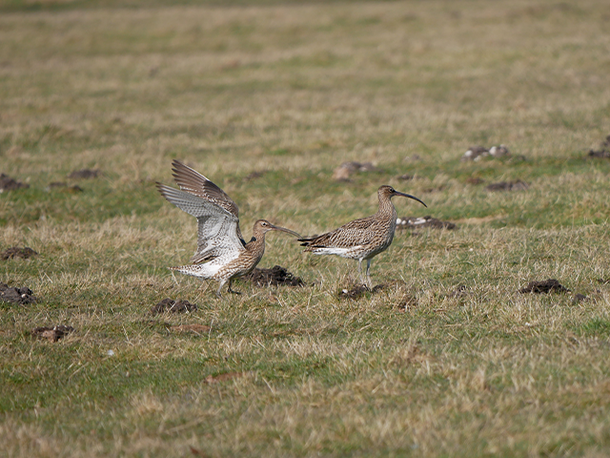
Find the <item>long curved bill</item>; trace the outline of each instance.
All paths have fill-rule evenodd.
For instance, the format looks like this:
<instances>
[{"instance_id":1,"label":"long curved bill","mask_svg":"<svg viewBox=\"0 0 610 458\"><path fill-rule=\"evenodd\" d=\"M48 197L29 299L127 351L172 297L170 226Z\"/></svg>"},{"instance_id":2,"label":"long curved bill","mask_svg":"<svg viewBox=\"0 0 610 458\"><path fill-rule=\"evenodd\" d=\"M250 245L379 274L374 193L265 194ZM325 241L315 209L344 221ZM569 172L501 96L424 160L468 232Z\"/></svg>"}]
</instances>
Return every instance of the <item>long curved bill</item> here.
<instances>
[{"instance_id":1,"label":"long curved bill","mask_svg":"<svg viewBox=\"0 0 610 458\"><path fill-rule=\"evenodd\" d=\"M296 237L300 237L300 234L286 228L274 225L271 225L272 229L275 230L281 231L292 235Z\"/></svg>"},{"instance_id":2,"label":"long curved bill","mask_svg":"<svg viewBox=\"0 0 610 458\"><path fill-rule=\"evenodd\" d=\"M427 208L427 206L423 201L416 197L415 196L400 192L396 191L395 190L395 194L401 196L402 196L415 200L419 202Z\"/></svg>"}]
</instances>

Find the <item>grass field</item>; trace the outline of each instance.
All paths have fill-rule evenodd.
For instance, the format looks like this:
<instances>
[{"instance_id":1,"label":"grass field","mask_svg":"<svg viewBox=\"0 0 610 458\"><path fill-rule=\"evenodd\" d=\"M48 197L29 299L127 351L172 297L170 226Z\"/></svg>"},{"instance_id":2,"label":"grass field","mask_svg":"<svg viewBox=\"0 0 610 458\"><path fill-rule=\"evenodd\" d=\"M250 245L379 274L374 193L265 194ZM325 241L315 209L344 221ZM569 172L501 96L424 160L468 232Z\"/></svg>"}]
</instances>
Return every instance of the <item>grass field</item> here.
<instances>
[{"instance_id":1,"label":"grass field","mask_svg":"<svg viewBox=\"0 0 610 458\"><path fill-rule=\"evenodd\" d=\"M0 260L0 283L30 288L39 301L28 305L0 302L0 452L8 457L432 456L571 456L604 457L610 455L610 159L588 157L610 133L610 6L606 0L549 1L255 2L111 2L2 0L0 4L0 172L30 186L0 193L0 249L29 246L40 254L34 258ZM283 266L306 282L306 287L258 287L239 279L234 286L244 294L216 299L214 284L170 272L167 267L187 263L196 246L196 222L159 196L154 182L172 183L171 160L183 160L221 186L239 205L243 233L249 238L253 222L261 217L309 236L376 211L376 189L383 183L422 198L429 207L394 198L399 216L431 216L458 224L455 230L419 229L398 231L391 248L374 259L370 274L384 289L353 300L339 297L357 281L356 263L338 257L311 257L287 234L270 233L261 267ZM199 306L195 313L153 315L150 308L164 298L184 299ZM460 161L468 146L508 145L510 157ZM373 162L376 170L354 174L348 182L332 180L333 171L345 161ZM519 294L530 281L556 278L569 293ZM34 336L35 327L67 325L75 329L56 343ZM522 191L490 192L489 183L522 180L530 186ZM68 179L70 173L84 168L102 171L96 179Z\"/></svg>"}]
</instances>

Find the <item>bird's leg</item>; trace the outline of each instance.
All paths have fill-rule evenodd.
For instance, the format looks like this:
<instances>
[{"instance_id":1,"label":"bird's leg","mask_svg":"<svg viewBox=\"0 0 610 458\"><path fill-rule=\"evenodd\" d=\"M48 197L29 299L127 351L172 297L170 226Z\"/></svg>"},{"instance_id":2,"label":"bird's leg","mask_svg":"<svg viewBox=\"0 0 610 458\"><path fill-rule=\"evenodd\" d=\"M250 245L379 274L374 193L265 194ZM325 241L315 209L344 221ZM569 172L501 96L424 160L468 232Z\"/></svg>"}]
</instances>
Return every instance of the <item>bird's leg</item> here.
<instances>
[{"instance_id":1,"label":"bird's leg","mask_svg":"<svg viewBox=\"0 0 610 458\"><path fill-rule=\"evenodd\" d=\"M358 271L361 284L370 290L370 279L369 274L370 260L367 260L367 267L366 272L367 280L365 281L362 271L362 267L361 265L362 259L358 259Z\"/></svg>"},{"instance_id":2,"label":"bird's leg","mask_svg":"<svg viewBox=\"0 0 610 458\"><path fill-rule=\"evenodd\" d=\"M221 290L224 284L224 282L220 282L218 289L216 292L217 297L221 299L222 299Z\"/></svg>"},{"instance_id":3,"label":"bird's leg","mask_svg":"<svg viewBox=\"0 0 610 458\"><path fill-rule=\"evenodd\" d=\"M368 287L371 291L372 289L372 284L370 276L370 269L371 259L367 259L367 263L366 274Z\"/></svg>"},{"instance_id":4,"label":"bird's leg","mask_svg":"<svg viewBox=\"0 0 610 458\"><path fill-rule=\"evenodd\" d=\"M241 294L241 292L235 291L231 289L232 279L229 279L228 288L228 292L234 294Z\"/></svg>"}]
</instances>

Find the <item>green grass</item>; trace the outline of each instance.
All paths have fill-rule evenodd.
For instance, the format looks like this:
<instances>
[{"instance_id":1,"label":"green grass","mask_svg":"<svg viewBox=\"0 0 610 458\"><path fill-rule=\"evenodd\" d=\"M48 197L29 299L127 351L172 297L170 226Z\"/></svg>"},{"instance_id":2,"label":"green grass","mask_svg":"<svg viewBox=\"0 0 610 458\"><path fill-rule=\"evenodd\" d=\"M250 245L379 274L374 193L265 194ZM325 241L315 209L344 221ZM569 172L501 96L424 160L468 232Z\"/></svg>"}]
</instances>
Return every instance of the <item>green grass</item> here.
<instances>
[{"instance_id":1,"label":"green grass","mask_svg":"<svg viewBox=\"0 0 610 458\"><path fill-rule=\"evenodd\" d=\"M41 253L36 258L0 261L0 282L31 288L40 301L27 307L0 302L0 441L7 456L431 456L607 456L610 449L609 266L610 161L586 157L610 132L610 65L607 28L610 9L602 0L587 0L574 5L554 1L306 2L134 2L0 1L0 170L30 187L0 194L0 249L26 245ZM386 288L353 301L339 296L357 280L356 263L341 258L308 256L287 234L270 233L261 267L283 266L304 279L307 286L258 288L239 279L234 286L244 294L216 300L215 284L172 273L166 267L187 263L196 245L196 222L160 197L154 182L171 183L171 160L182 159L221 186L239 204L242 230L248 238L254 221L262 217L308 236L376 211L376 188L385 183L425 200L428 209L404 199L394 199L399 216L432 216L457 223L456 231L398 231L390 249L372 260L371 277ZM508 145L511 157L470 162L459 161L470 145ZM150 308L165 297L198 304L196 313L152 316ZM332 180L334 168L349 160L375 163L376 171L356 174L346 183ZM519 294L529 281L557 278L570 292L547 295ZM33 337L34 327L70 324L76 330L55 344ZM489 192L486 184L521 179L530 187L519 192ZM66 178L72 170L99 168L104 174L88 181ZM176 325L209 325L207 332L180 332ZM48 185L59 181L82 188L82 193Z\"/></svg>"}]
</instances>

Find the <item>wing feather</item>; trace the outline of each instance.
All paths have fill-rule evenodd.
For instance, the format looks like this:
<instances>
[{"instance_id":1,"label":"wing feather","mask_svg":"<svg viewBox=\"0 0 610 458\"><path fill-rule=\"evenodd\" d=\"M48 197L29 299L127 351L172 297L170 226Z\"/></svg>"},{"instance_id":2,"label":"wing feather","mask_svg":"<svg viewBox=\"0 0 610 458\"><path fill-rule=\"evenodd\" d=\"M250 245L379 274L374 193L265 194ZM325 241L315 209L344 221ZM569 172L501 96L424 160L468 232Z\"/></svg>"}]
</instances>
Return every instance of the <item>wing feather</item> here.
<instances>
[{"instance_id":1,"label":"wing feather","mask_svg":"<svg viewBox=\"0 0 610 458\"><path fill-rule=\"evenodd\" d=\"M157 183L157 187L160 192L168 201L187 213L198 218L198 248L191 260L192 263L198 263L216 258L235 254L245 249L243 240L240 236L237 216L214 202L188 192Z\"/></svg>"},{"instance_id":2,"label":"wing feather","mask_svg":"<svg viewBox=\"0 0 610 458\"><path fill-rule=\"evenodd\" d=\"M376 232L374 227L379 223L375 219L369 217L355 220L354 220L334 230L315 237L298 239L299 241L304 242L300 245L312 248L350 248L359 245L366 245L372 242Z\"/></svg>"},{"instance_id":3,"label":"wing feather","mask_svg":"<svg viewBox=\"0 0 610 458\"><path fill-rule=\"evenodd\" d=\"M232 214L238 218L238 208L235 202L219 187L207 178L198 172L175 159L172 163L173 177L181 189L194 195L214 203Z\"/></svg>"}]
</instances>

